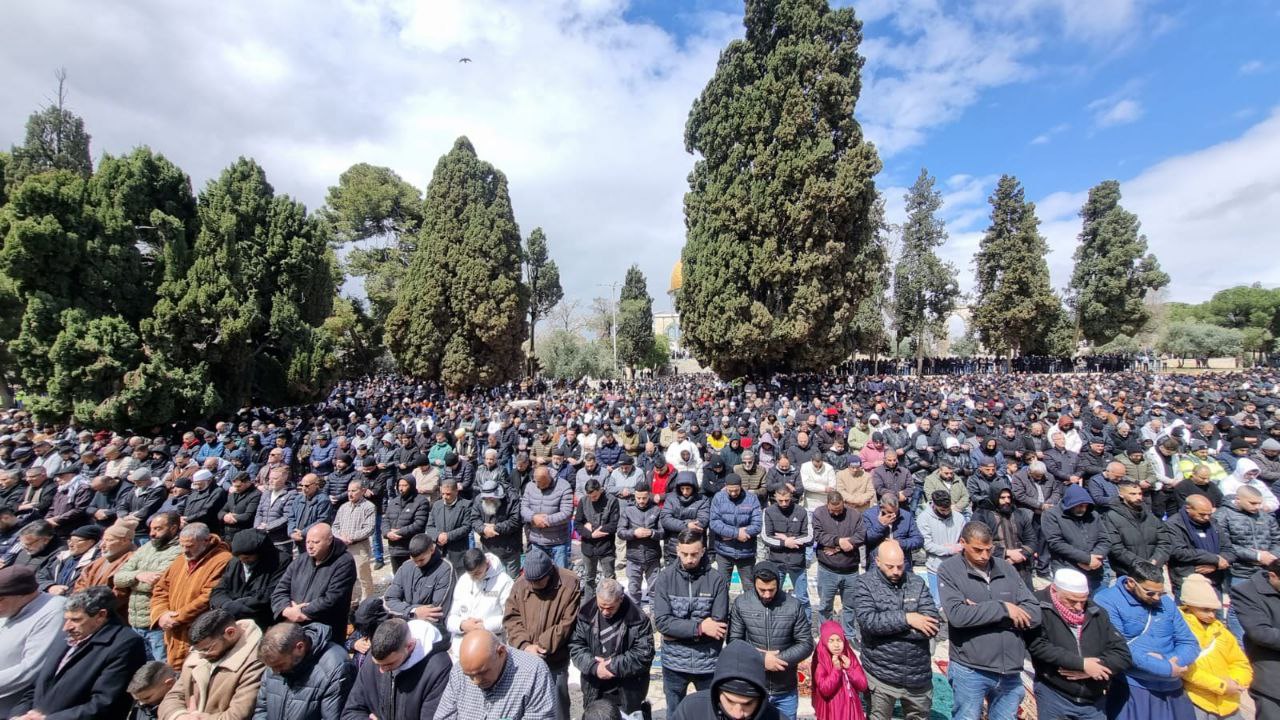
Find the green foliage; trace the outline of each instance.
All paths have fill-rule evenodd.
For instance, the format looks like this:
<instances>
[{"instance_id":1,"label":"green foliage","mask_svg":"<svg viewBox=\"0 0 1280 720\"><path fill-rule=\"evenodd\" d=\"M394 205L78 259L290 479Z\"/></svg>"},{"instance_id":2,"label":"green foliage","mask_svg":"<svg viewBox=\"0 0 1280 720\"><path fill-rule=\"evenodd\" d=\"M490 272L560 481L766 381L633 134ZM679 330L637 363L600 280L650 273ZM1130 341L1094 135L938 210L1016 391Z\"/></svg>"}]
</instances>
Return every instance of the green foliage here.
<instances>
[{"instance_id":1,"label":"green foliage","mask_svg":"<svg viewBox=\"0 0 1280 720\"><path fill-rule=\"evenodd\" d=\"M303 206L287 197L275 195L262 170L254 161L241 158L201 192L198 207L200 230L193 249L191 266L182 278L161 284L153 318L143 323L143 336L184 369L206 362L210 381L219 392L221 408L236 408L256 400L275 404L291 398L283 369L290 366L296 353L314 352L313 330L330 315L337 279L327 224L307 215Z\"/></svg>"},{"instance_id":2,"label":"green foliage","mask_svg":"<svg viewBox=\"0 0 1280 720\"><path fill-rule=\"evenodd\" d=\"M614 377L611 352L605 343L597 341L589 342L577 334L562 330L553 330L539 348L538 357L543 376L553 379L575 381L586 377L599 378Z\"/></svg>"},{"instance_id":3,"label":"green foliage","mask_svg":"<svg viewBox=\"0 0 1280 720\"><path fill-rule=\"evenodd\" d=\"M535 355L535 331L538 320L544 317L563 297L558 266L549 257L548 243L545 235L540 227L533 230L526 241L523 253L523 267L525 284L529 294L529 314L528 333L531 355Z\"/></svg>"},{"instance_id":4,"label":"green foliage","mask_svg":"<svg viewBox=\"0 0 1280 720\"><path fill-rule=\"evenodd\" d=\"M1148 292L1162 288L1169 283L1169 276L1161 270L1155 256L1147 251L1147 238L1140 234L1139 219L1120 205L1120 187L1118 181L1104 181L1090 190L1088 198L1080 213L1083 224L1074 258L1075 264L1070 284L1070 300L1081 334L1092 343L1102 344L1121 334L1134 335L1142 329L1150 315L1143 301Z\"/></svg>"},{"instance_id":5,"label":"green foliage","mask_svg":"<svg viewBox=\"0 0 1280 720\"><path fill-rule=\"evenodd\" d=\"M407 271L417 247L418 234L422 224L424 208L421 192L389 168L360 163L351 167L340 176L338 185L330 187L321 214L333 226L335 243L351 247L346 262L346 269L353 276L362 277L373 317L381 327L395 302L397 288Z\"/></svg>"},{"instance_id":6,"label":"green foliage","mask_svg":"<svg viewBox=\"0 0 1280 720\"><path fill-rule=\"evenodd\" d=\"M976 296L973 309L973 324L983 345L998 354L1024 354L1043 345L1060 310L1060 302L1053 292L1046 257L1049 251L1046 241L1038 230L1039 224L1034 204L1025 200L1022 186L1015 177L1004 174L989 199L992 207L991 224L981 240L974 262L976 269Z\"/></svg>"},{"instance_id":7,"label":"green foliage","mask_svg":"<svg viewBox=\"0 0 1280 720\"><path fill-rule=\"evenodd\" d=\"M826 0L747 0L744 38L732 41L721 54L715 74L691 108L685 134L686 150L700 156L689 178L690 189L685 198L687 240L683 253L683 287L676 299L685 343L704 364L729 377L778 370L821 369L842 361L858 349L858 313L868 292L859 264L877 229L869 217L876 197L873 179L882 164L854 117L863 60L857 53L862 29L851 8L832 10Z\"/></svg>"},{"instance_id":8,"label":"green foliage","mask_svg":"<svg viewBox=\"0 0 1280 720\"><path fill-rule=\"evenodd\" d=\"M894 272L894 308L896 332L896 351L900 352L903 339L911 338L918 362L923 357L927 337L940 335L948 317L954 309L960 294L954 266L940 259L935 252L947 239L946 227L937 216L942 204L941 194L934 189L934 178L923 168L919 177L905 196L907 216L902 232L902 251Z\"/></svg>"},{"instance_id":9,"label":"green foliage","mask_svg":"<svg viewBox=\"0 0 1280 720\"><path fill-rule=\"evenodd\" d=\"M648 354L640 364L640 367L650 369L657 371L667 366L670 362L670 340L665 334L655 334Z\"/></svg>"},{"instance_id":10,"label":"green foliage","mask_svg":"<svg viewBox=\"0 0 1280 720\"><path fill-rule=\"evenodd\" d=\"M9 202L0 212L0 231L3 235L3 246L0 250L0 271L12 279L19 295L24 298L38 292L46 293L64 306L68 306L84 251L89 222L85 212L86 182L79 176L64 169L32 176L14 187Z\"/></svg>"},{"instance_id":11,"label":"green foliage","mask_svg":"<svg viewBox=\"0 0 1280 720\"><path fill-rule=\"evenodd\" d=\"M1133 337L1121 334L1117 336L1107 343L1097 347L1092 351L1096 354L1109 354L1126 355L1135 354L1141 351L1142 349L1138 341Z\"/></svg>"},{"instance_id":12,"label":"green foliage","mask_svg":"<svg viewBox=\"0 0 1280 720\"><path fill-rule=\"evenodd\" d=\"M119 418L101 418L99 409L101 404L123 389L125 375L142 361L140 339L134 327L118 316L91 317L85 310L71 309L63 312L60 321L62 328L50 348L51 374L45 386L45 395L28 398L32 409L38 416L62 418L70 415L83 422L101 423L105 420L109 423Z\"/></svg>"},{"instance_id":13,"label":"green foliage","mask_svg":"<svg viewBox=\"0 0 1280 720\"><path fill-rule=\"evenodd\" d=\"M971 330L952 343L950 347L950 354L956 357L965 358L973 357L979 353L980 349L980 343Z\"/></svg>"},{"instance_id":14,"label":"green foliage","mask_svg":"<svg viewBox=\"0 0 1280 720\"><path fill-rule=\"evenodd\" d=\"M1222 327L1206 323L1190 322L1176 322L1169 325L1157 344L1157 351L1182 359L1198 357L1234 357L1243 350L1244 333L1238 329Z\"/></svg>"},{"instance_id":15,"label":"green foliage","mask_svg":"<svg viewBox=\"0 0 1280 720\"><path fill-rule=\"evenodd\" d=\"M619 363L632 369L642 367L653 353L653 324L652 299L647 290L646 279L637 265L633 265L628 269L619 297L617 338Z\"/></svg>"},{"instance_id":16,"label":"green foliage","mask_svg":"<svg viewBox=\"0 0 1280 720\"><path fill-rule=\"evenodd\" d=\"M65 74L60 70L58 94L56 102L30 115L26 124L26 133L23 145L13 147L5 174L9 183L14 184L39 173L55 170L64 170L87 179L92 172L89 135L85 129L83 119L66 109Z\"/></svg>"},{"instance_id":17,"label":"green foliage","mask_svg":"<svg viewBox=\"0 0 1280 720\"><path fill-rule=\"evenodd\" d=\"M1165 304L1165 309L1168 314L1167 321L1172 322L1210 322L1212 317L1205 304L1193 304L1178 302L1170 302Z\"/></svg>"},{"instance_id":18,"label":"green foliage","mask_svg":"<svg viewBox=\"0 0 1280 720\"><path fill-rule=\"evenodd\" d=\"M1273 335L1280 334L1280 289L1265 289L1258 283L1248 286L1238 286L1222 290L1216 293L1203 307L1207 320L1223 326L1239 329L1254 328L1264 329Z\"/></svg>"},{"instance_id":19,"label":"green foliage","mask_svg":"<svg viewBox=\"0 0 1280 720\"><path fill-rule=\"evenodd\" d=\"M338 377L357 377L373 372L383 349L376 342L380 334L380 329L358 300L339 297L334 301L333 314L322 323L321 329L332 341L332 352L336 365Z\"/></svg>"},{"instance_id":20,"label":"green foliage","mask_svg":"<svg viewBox=\"0 0 1280 720\"><path fill-rule=\"evenodd\" d=\"M463 136L438 163L427 191L427 208L419 243L407 277L398 288L396 302L388 316L384 335L401 371L418 378L441 380L452 389L494 384L518 377L522 371L526 313L529 297L521 278L521 240L511 207L505 174L478 158L471 143Z\"/></svg>"}]
</instances>

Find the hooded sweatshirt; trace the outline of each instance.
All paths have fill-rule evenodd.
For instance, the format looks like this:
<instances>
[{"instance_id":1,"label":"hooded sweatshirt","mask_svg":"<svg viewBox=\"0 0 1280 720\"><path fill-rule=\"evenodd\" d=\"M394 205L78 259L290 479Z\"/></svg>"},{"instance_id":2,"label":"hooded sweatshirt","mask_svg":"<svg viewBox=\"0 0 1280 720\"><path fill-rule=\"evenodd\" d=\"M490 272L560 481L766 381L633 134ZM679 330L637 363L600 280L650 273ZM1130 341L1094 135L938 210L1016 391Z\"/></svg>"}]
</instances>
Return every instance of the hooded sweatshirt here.
<instances>
[{"instance_id":1,"label":"hooded sweatshirt","mask_svg":"<svg viewBox=\"0 0 1280 720\"><path fill-rule=\"evenodd\" d=\"M761 700L756 711L746 720L779 720L779 713L767 700L763 655L746 641L735 640L728 643L719 657L710 688L687 696L670 716L668 720L701 720L707 718L718 720L729 720L729 716L721 709L720 696L726 683L732 681L744 681L755 687Z\"/></svg>"},{"instance_id":2,"label":"hooded sweatshirt","mask_svg":"<svg viewBox=\"0 0 1280 720\"><path fill-rule=\"evenodd\" d=\"M1228 501L1232 501L1236 492L1241 485L1248 485L1259 491L1263 498L1262 511L1266 513L1273 513L1280 508L1280 503L1265 482L1256 475L1250 480L1245 476L1251 472L1256 472L1260 470L1257 464L1249 458L1241 458L1237 463L1234 473L1222 481L1221 490Z\"/></svg>"},{"instance_id":3,"label":"hooded sweatshirt","mask_svg":"<svg viewBox=\"0 0 1280 720\"><path fill-rule=\"evenodd\" d=\"M354 685L345 705L344 716L359 717L375 717L385 720L415 720L433 716L447 684L452 664L447 652L449 642L442 638L436 625L420 620L411 620L408 624L414 647L404 662L393 672L381 672L374 662L366 662L360 667Z\"/></svg>"}]
</instances>

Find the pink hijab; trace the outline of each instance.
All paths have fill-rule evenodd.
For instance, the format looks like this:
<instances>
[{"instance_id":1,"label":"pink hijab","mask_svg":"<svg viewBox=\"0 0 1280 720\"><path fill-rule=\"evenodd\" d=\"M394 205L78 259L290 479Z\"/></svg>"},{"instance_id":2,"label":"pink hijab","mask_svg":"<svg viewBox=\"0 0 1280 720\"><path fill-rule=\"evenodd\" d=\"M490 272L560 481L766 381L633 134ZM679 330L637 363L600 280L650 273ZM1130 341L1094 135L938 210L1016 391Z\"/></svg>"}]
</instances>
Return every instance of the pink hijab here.
<instances>
[{"instance_id":1,"label":"pink hijab","mask_svg":"<svg viewBox=\"0 0 1280 720\"><path fill-rule=\"evenodd\" d=\"M840 623L835 621L824 621L820 629L820 637L811 663L813 676L811 699L817 720L864 720L865 716L858 694L867 691L867 679L858 659L851 647ZM836 666L828 648L828 640L833 634L845 641L841 655L849 659L848 669Z\"/></svg>"}]
</instances>

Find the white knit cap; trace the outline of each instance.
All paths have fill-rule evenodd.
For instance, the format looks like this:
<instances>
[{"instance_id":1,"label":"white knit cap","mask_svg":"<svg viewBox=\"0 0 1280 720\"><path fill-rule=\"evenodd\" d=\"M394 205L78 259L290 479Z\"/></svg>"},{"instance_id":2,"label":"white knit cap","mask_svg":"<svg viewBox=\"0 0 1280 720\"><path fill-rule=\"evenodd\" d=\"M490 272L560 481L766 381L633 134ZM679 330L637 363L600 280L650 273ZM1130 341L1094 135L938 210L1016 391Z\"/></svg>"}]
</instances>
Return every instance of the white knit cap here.
<instances>
[{"instance_id":1,"label":"white knit cap","mask_svg":"<svg viewBox=\"0 0 1280 720\"><path fill-rule=\"evenodd\" d=\"M1082 572L1069 568L1062 568L1054 572L1053 581L1053 585L1062 591L1076 593L1088 593L1089 590L1087 578Z\"/></svg>"}]
</instances>

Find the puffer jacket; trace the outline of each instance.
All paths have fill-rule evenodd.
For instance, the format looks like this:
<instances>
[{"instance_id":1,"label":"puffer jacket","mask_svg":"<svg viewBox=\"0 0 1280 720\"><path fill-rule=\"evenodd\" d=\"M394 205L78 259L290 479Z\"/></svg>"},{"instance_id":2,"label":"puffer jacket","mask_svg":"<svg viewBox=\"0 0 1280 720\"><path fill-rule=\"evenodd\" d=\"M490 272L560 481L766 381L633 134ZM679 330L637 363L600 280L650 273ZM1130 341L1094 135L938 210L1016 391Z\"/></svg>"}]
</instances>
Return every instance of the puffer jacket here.
<instances>
[{"instance_id":1,"label":"puffer jacket","mask_svg":"<svg viewBox=\"0 0 1280 720\"><path fill-rule=\"evenodd\" d=\"M784 671L766 672L767 691L771 694L793 693L797 687L796 668L800 662L809 658L814 648L810 619L795 597L779 589L772 602L765 605L754 592L741 594L731 605L728 640L745 640L761 651L775 650L788 666Z\"/></svg>"},{"instance_id":2,"label":"puffer jacket","mask_svg":"<svg viewBox=\"0 0 1280 720\"><path fill-rule=\"evenodd\" d=\"M698 626L707 616L725 623L729 617L728 587L726 581L718 571L713 571L708 557L704 556L702 562L692 570L686 570L680 562L670 563L659 573L652 589L653 615L656 628L663 636L661 647L663 667L688 673L708 674L715 671L722 643L699 632Z\"/></svg>"},{"instance_id":3,"label":"puffer jacket","mask_svg":"<svg viewBox=\"0 0 1280 720\"><path fill-rule=\"evenodd\" d=\"M1232 716L1240 707L1240 696L1227 694L1225 688L1227 678L1234 680L1243 688L1248 688L1253 680L1253 668L1239 643L1224 624L1216 620L1207 626L1203 624L1192 614L1184 610L1181 614L1201 648L1201 653L1182 680L1188 697L1195 706L1215 716L1225 717Z\"/></svg>"},{"instance_id":4,"label":"puffer jacket","mask_svg":"<svg viewBox=\"0 0 1280 720\"><path fill-rule=\"evenodd\" d=\"M150 627L150 611L152 584L144 583L137 579L137 574L145 572L155 572L163 574L182 551L176 537L166 546L160 549L154 541L148 542L137 549L115 574L114 581L117 588L130 590L128 620L132 628L145 629Z\"/></svg>"},{"instance_id":5,"label":"puffer jacket","mask_svg":"<svg viewBox=\"0 0 1280 720\"><path fill-rule=\"evenodd\" d=\"M616 677L602 681L596 674L596 658L609 655L601 643L600 625L602 621L595 598L590 598L578 613L569 647L571 661L581 674L584 696L595 698L617 691L621 696L621 709L625 712L633 712L639 709L647 696L650 678L650 668L655 655L654 632L652 622L625 594L617 611L624 626L619 643L620 653L610 655L610 670Z\"/></svg>"},{"instance_id":6,"label":"puffer jacket","mask_svg":"<svg viewBox=\"0 0 1280 720\"><path fill-rule=\"evenodd\" d=\"M343 647L330 641L330 629L324 625L312 623L302 626L312 650L294 668L283 674L277 674L268 667L264 672L252 720L328 720L339 717L352 683L351 665L347 661L347 654Z\"/></svg>"},{"instance_id":7,"label":"puffer jacket","mask_svg":"<svg viewBox=\"0 0 1280 720\"><path fill-rule=\"evenodd\" d=\"M1137 562L1144 561L1163 567L1169 561L1171 545L1166 526L1146 509L1135 511L1118 499L1103 519L1104 534L1109 548L1111 565L1117 574L1127 574Z\"/></svg>"},{"instance_id":8,"label":"puffer jacket","mask_svg":"<svg viewBox=\"0 0 1280 720\"><path fill-rule=\"evenodd\" d=\"M1221 555L1231 563L1230 570L1232 578L1240 580L1249 578L1259 570L1258 551L1268 551L1280 557L1280 525L1273 514L1262 512L1247 514L1229 505L1217 509L1213 517L1219 531Z\"/></svg>"},{"instance_id":9,"label":"puffer jacket","mask_svg":"<svg viewBox=\"0 0 1280 720\"><path fill-rule=\"evenodd\" d=\"M757 537L762 529L762 511L756 495L743 491L736 500L730 498L727 490L721 490L711 499L710 518L710 530L714 540L715 553L734 559L752 558L756 557ZM738 540L737 535L739 529L747 529L747 541Z\"/></svg>"},{"instance_id":10,"label":"puffer jacket","mask_svg":"<svg viewBox=\"0 0 1280 720\"><path fill-rule=\"evenodd\" d=\"M1105 560L1109 553L1100 515L1092 507L1081 516L1076 516L1068 511L1083 504L1093 505L1088 492L1078 485L1069 485L1066 489L1062 505L1045 512L1042 519L1042 530L1050 555L1050 565L1052 570L1068 568L1084 572L1089 579L1091 588L1100 585L1104 572L1103 566L1091 571L1085 571L1078 563L1089 563L1091 555L1098 555Z\"/></svg>"},{"instance_id":11,"label":"puffer jacket","mask_svg":"<svg viewBox=\"0 0 1280 720\"><path fill-rule=\"evenodd\" d=\"M580 549L583 557L614 557L616 553L615 542L615 535L618 531L620 519L620 503L618 499L607 493L602 493L598 502L591 501L589 497L582 497L575 510L575 527L581 536ZM605 537L597 538L591 537L591 532L596 530L608 533ZM588 523L592 526L590 531L585 527Z\"/></svg>"},{"instance_id":12,"label":"puffer jacket","mask_svg":"<svg viewBox=\"0 0 1280 720\"><path fill-rule=\"evenodd\" d=\"M696 692L684 698L674 711L667 715L668 720L726 720L729 716L723 711L720 699L723 684L729 680L743 680L756 687L759 693L764 694L767 683L766 676L759 652L749 644L741 640L728 643L719 662L714 665L714 673L709 689ZM760 702L753 713L747 716L744 720L779 720L780 714L771 702Z\"/></svg>"},{"instance_id":13,"label":"puffer jacket","mask_svg":"<svg viewBox=\"0 0 1280 720\"><path fill-rule=\"evenodd\" d=\"M661 560L664 531L660 522L660 508L651 500L644 509L639 508L636 502L630 501L622 503L619 515L618 536L626 542L626 562L639 564L652 563L656 564ZM643 538L636 537L634 531L639 528L647 528L653 531L653 535Z\"/></svg>"},{"instance_id":14,"label":"puffer jacket","mask_svg":"<svg viewBox=\"0 0 1280 720\"><path fill-rule=\"evenodd\" d=\"M876 678L902 687L919 689L930 686L932 679L930 639L908 624L905 617L908 612L916 612L941 622L941 616L924 579L915 573L906 572L898 584L891 583L877 567L854 581L853 604L862 637L861 660L866 671Z\"/></svg>"},{"instance_id":15,"label":"puffer jacket","mask_svg":"<svg viewBox=\"0 0 1280 720\"><path fill-rule=\"evenodd\" d=\"M1112 624L1128 644L1133 664L1125 674L1128 680L1150 690L1169 692L1180 687L1182 682L1171 674L1170 657L1184 667L1190 666L1199 655L1200 647L1179 611L1175 601L1167 595L1161 598L1160 605L1154 609L1135 598L1125 587L1128 576L1119 578L1114 585L1099 592L1094 601L1107 612Z\"/></svg>"},{"instance_id":16,"label":"puffer jacket","mask_svg":"<svg viewBox=\"0 0 1280 720\"><path fill-rule=\"evenodd\" d=\"M1123 673L1131 666L1132 661L1127 644L1111 624L1108 614L1093 602L1086 604L1085 621L1078 635L1059 615L1050 596L1050 590L1046 588L1033 594L1041 606L1042 625L1026 632L1027 646L1034 666L1037 680L1078 704L1091 704L1104 696L1108 687L1107 681L1082 680L1068 680L1060 674L1059 669L1083 671L1085 657L1096 657L1115 674Z\"/></svg>"},{"instance_id":17,"label":"puffer jacket","mask_svg":"<svg viewBox=\"0 0 1280 720\"><path fill-rule=\"evenodd\" d=\"M387 501L387 507L382 524L383 536L387 538L387 552L390 557L409 558L409 544L413 536L424 531L428 522L430 506L428 499L418 493L412 486L407 496L403 496L397 493ZM387 534L393 530L399 533L399 539L390 539Z\"/></svg>"},{"instance_id":18,"label":"puffer jacket","mask_svg":"<svg viewBox=\"0 0 1280 720\"><path fill-rule=\"evenodd\" d=\"M664 555L669 559L676 558L676 539L680 532L687 528L690 521L695 521L706 531L709 527L710 502L698 490L697 480L693 473L683 472L676 475L673 487L669 490L660 513L660 520L665 534ZM694 495L687 499L680 496L678 490L681 485L688 485L695 489Z\"/></svg>"}]
</instances>

